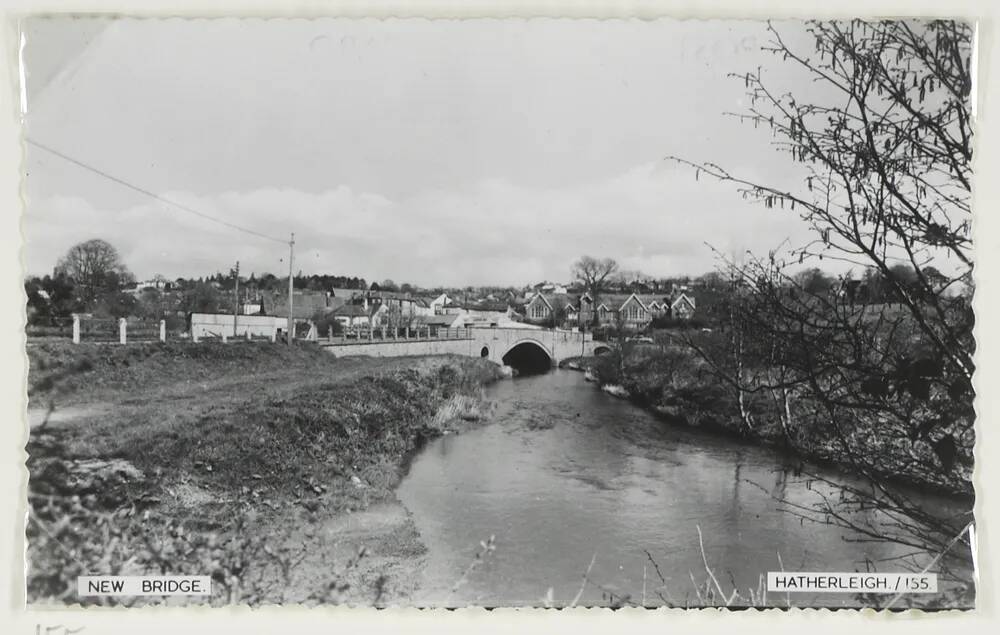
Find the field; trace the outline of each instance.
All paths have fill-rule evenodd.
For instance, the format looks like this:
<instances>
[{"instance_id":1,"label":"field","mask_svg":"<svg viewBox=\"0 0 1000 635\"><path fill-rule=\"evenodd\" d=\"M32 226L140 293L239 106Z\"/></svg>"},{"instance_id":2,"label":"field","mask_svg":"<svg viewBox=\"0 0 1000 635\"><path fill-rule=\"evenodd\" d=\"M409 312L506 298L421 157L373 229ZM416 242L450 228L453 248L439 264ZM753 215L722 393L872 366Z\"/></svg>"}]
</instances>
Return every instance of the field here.
<instances>
[{"instance_id":1,"label":"field","mask_svg":"<svg viewBox=\"0 0 1000 635\"><path fill-rule=\"evenodd\" d=\"M30 496L28 601L76 603L75 576L84 573L181 573L214 576L212 603L305 601L387 604L406 597L413 587L424 546L393 492L407 457L422 441L481 416L480 386L499 377L497 367L478 359L443 356L405 359L337 358L314 347L288 347L266 343L151 344L131 346L59 344L29 346Z\"/></svg>"}]
</instances>

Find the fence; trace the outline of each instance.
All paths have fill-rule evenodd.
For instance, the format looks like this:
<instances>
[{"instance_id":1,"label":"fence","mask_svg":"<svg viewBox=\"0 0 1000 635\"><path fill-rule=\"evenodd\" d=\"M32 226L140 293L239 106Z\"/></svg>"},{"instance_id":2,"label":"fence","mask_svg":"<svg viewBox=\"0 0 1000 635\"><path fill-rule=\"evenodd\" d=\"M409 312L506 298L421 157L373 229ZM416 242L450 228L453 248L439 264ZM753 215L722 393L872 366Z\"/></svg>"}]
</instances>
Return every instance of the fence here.
<instances>
[{"instance_id":1,"label":"fence","mask_svg":"<svg viewBox=\"0 0 1000 635\"><path fill-rule=\"evenodd\" d=\"M27 337L39 339L42 338L51 338L68 339L72 337L73 329L73 317L50 317L41 322L26 325L25 330Z\"/></svg>"},{"instance_id":2,"label":"fence","mask_svg":"<svg viewBox=\"0 0 1000 635\"><path fill-rule=\"evenodd\" d=\"M129 340L137 342L147 341L158 341L165 342L167 333L165 320L154 321L150 320L134 320L130 323L124 318L84 318L75 315L71 319L70 333L73 343L88 342L110 343L115 342L125 345Z\"/></svg>"}]
</instances>

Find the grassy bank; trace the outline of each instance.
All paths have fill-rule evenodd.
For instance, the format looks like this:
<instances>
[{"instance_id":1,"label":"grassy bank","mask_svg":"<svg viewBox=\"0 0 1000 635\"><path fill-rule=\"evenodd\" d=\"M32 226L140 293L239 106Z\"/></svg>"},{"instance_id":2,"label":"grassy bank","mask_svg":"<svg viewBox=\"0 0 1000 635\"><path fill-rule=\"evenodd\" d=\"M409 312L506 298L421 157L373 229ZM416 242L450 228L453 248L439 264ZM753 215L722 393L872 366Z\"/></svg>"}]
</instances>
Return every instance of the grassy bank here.
<instances>
[{"instance_id":1,"label":"grassy bank","mask_svg":"<svg viewBox=\"0 0 1000 635\"><path fill-rule=\"evenodd\" d=\"M338 359L318 349L242 343L101 347L39 346L29 348L29 392L31 408L75 409L80 415L34 427L28 444L32 517L29 527L29 599L76 602L75 576L84 573L182 573L214 576L213 603L294 601L390 603L410 593L423 545L393 494L405 457L427 438L482 415L481 386L499 377L499 368L482 360L450 356L388 359Z\"/></svg>"}]
</instances>

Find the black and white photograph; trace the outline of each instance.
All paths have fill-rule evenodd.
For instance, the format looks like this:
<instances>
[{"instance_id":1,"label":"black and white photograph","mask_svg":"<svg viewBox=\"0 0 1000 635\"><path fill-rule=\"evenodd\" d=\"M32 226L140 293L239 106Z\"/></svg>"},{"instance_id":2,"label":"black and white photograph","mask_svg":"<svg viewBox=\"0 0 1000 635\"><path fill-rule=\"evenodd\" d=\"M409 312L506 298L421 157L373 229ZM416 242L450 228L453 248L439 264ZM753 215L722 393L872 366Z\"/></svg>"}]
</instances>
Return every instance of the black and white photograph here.
<instances>
[{"instance_id":1,"label":"black and white photograph","mask_svg":"<svg viewBox=\"0 0 1000 635\"><path fill-rule=\"evenodd\" d=\"M975 248L973 240L979 37L972 19L624 19L214 18L36 15L19 21L24 333L27 372L25 590L28 606L203 606L798 608L969 610L977 607L976 431Z\"/></svg>"}]
</instances>

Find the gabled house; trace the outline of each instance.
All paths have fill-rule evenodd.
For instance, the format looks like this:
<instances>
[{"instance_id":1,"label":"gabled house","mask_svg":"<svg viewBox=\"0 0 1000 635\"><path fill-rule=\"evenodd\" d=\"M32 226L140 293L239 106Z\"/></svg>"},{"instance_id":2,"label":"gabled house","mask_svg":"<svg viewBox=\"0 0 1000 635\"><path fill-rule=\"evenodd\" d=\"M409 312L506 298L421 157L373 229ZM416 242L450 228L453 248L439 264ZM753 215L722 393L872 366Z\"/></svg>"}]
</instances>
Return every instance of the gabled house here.
<instances>
[{"instance_id":1,"label":"gabled house","mask_svg":"<svg viewBox=\"0 0 1000 635\"><path fill-rule=\"evenodd\" d=\"M431 308L434 314L441 314L445 313L445 307L454 304L450 297L445 293L443 293L428 302L429 307Z\"/></svg>"},{"instance_id":2,"label":"gabled house","mask_svg":"<svg viewBox=\"0 0 1000 635\"><path fill-rule=\"evenodd\" d=\"M584 293L573 300L568 301L564 309L565 317L565 326L572 328L582 325L588 325L592 323L594 314L593 300L589 294Z\"/></svg>"},{"instance_id":3,"label":"gabled house","mask_svg":"<svg viewBox=\"0 0 1000 635\"><path fill-rule=\"evenodd\" d=\"M689 319L693 317L696 309L694 298L682 292L670 305L670 311L672 316L679 319Z\"/></svg>"},{"instance_id":4,"label":"gabled house","mask_svg":"<svg viewBox=\"0 0 1000 635\"><path fill-rule=\"evenodd\" d=\"M613 321L614 313L613 311L606 302L601 302L596 309L597 317L599 324L606 324Z\"/></svg>"},{"instance_id":5,"label":"gabled house","mask_svg":"<svg viewBox=\"0 0 1000 635\"><path fill-rule=\"evenodd\" d=\"M550 321L554 316L554 308L548 299L541 293L537 293L525 306L525 316L527 321L531 322L540 323Z\"/></svg>"},{"instance_id":6,"label":"gabled house","mask_svg":"<svg viewBox=\"0 0 1000 635\"><path fill-rule=\"evenodd\" d=\"M633 293L618 307L619 318L624 328L635 329L642 329L649 325L652 317L649 309L637 294Z\"/></svg>"}]
</instances>

